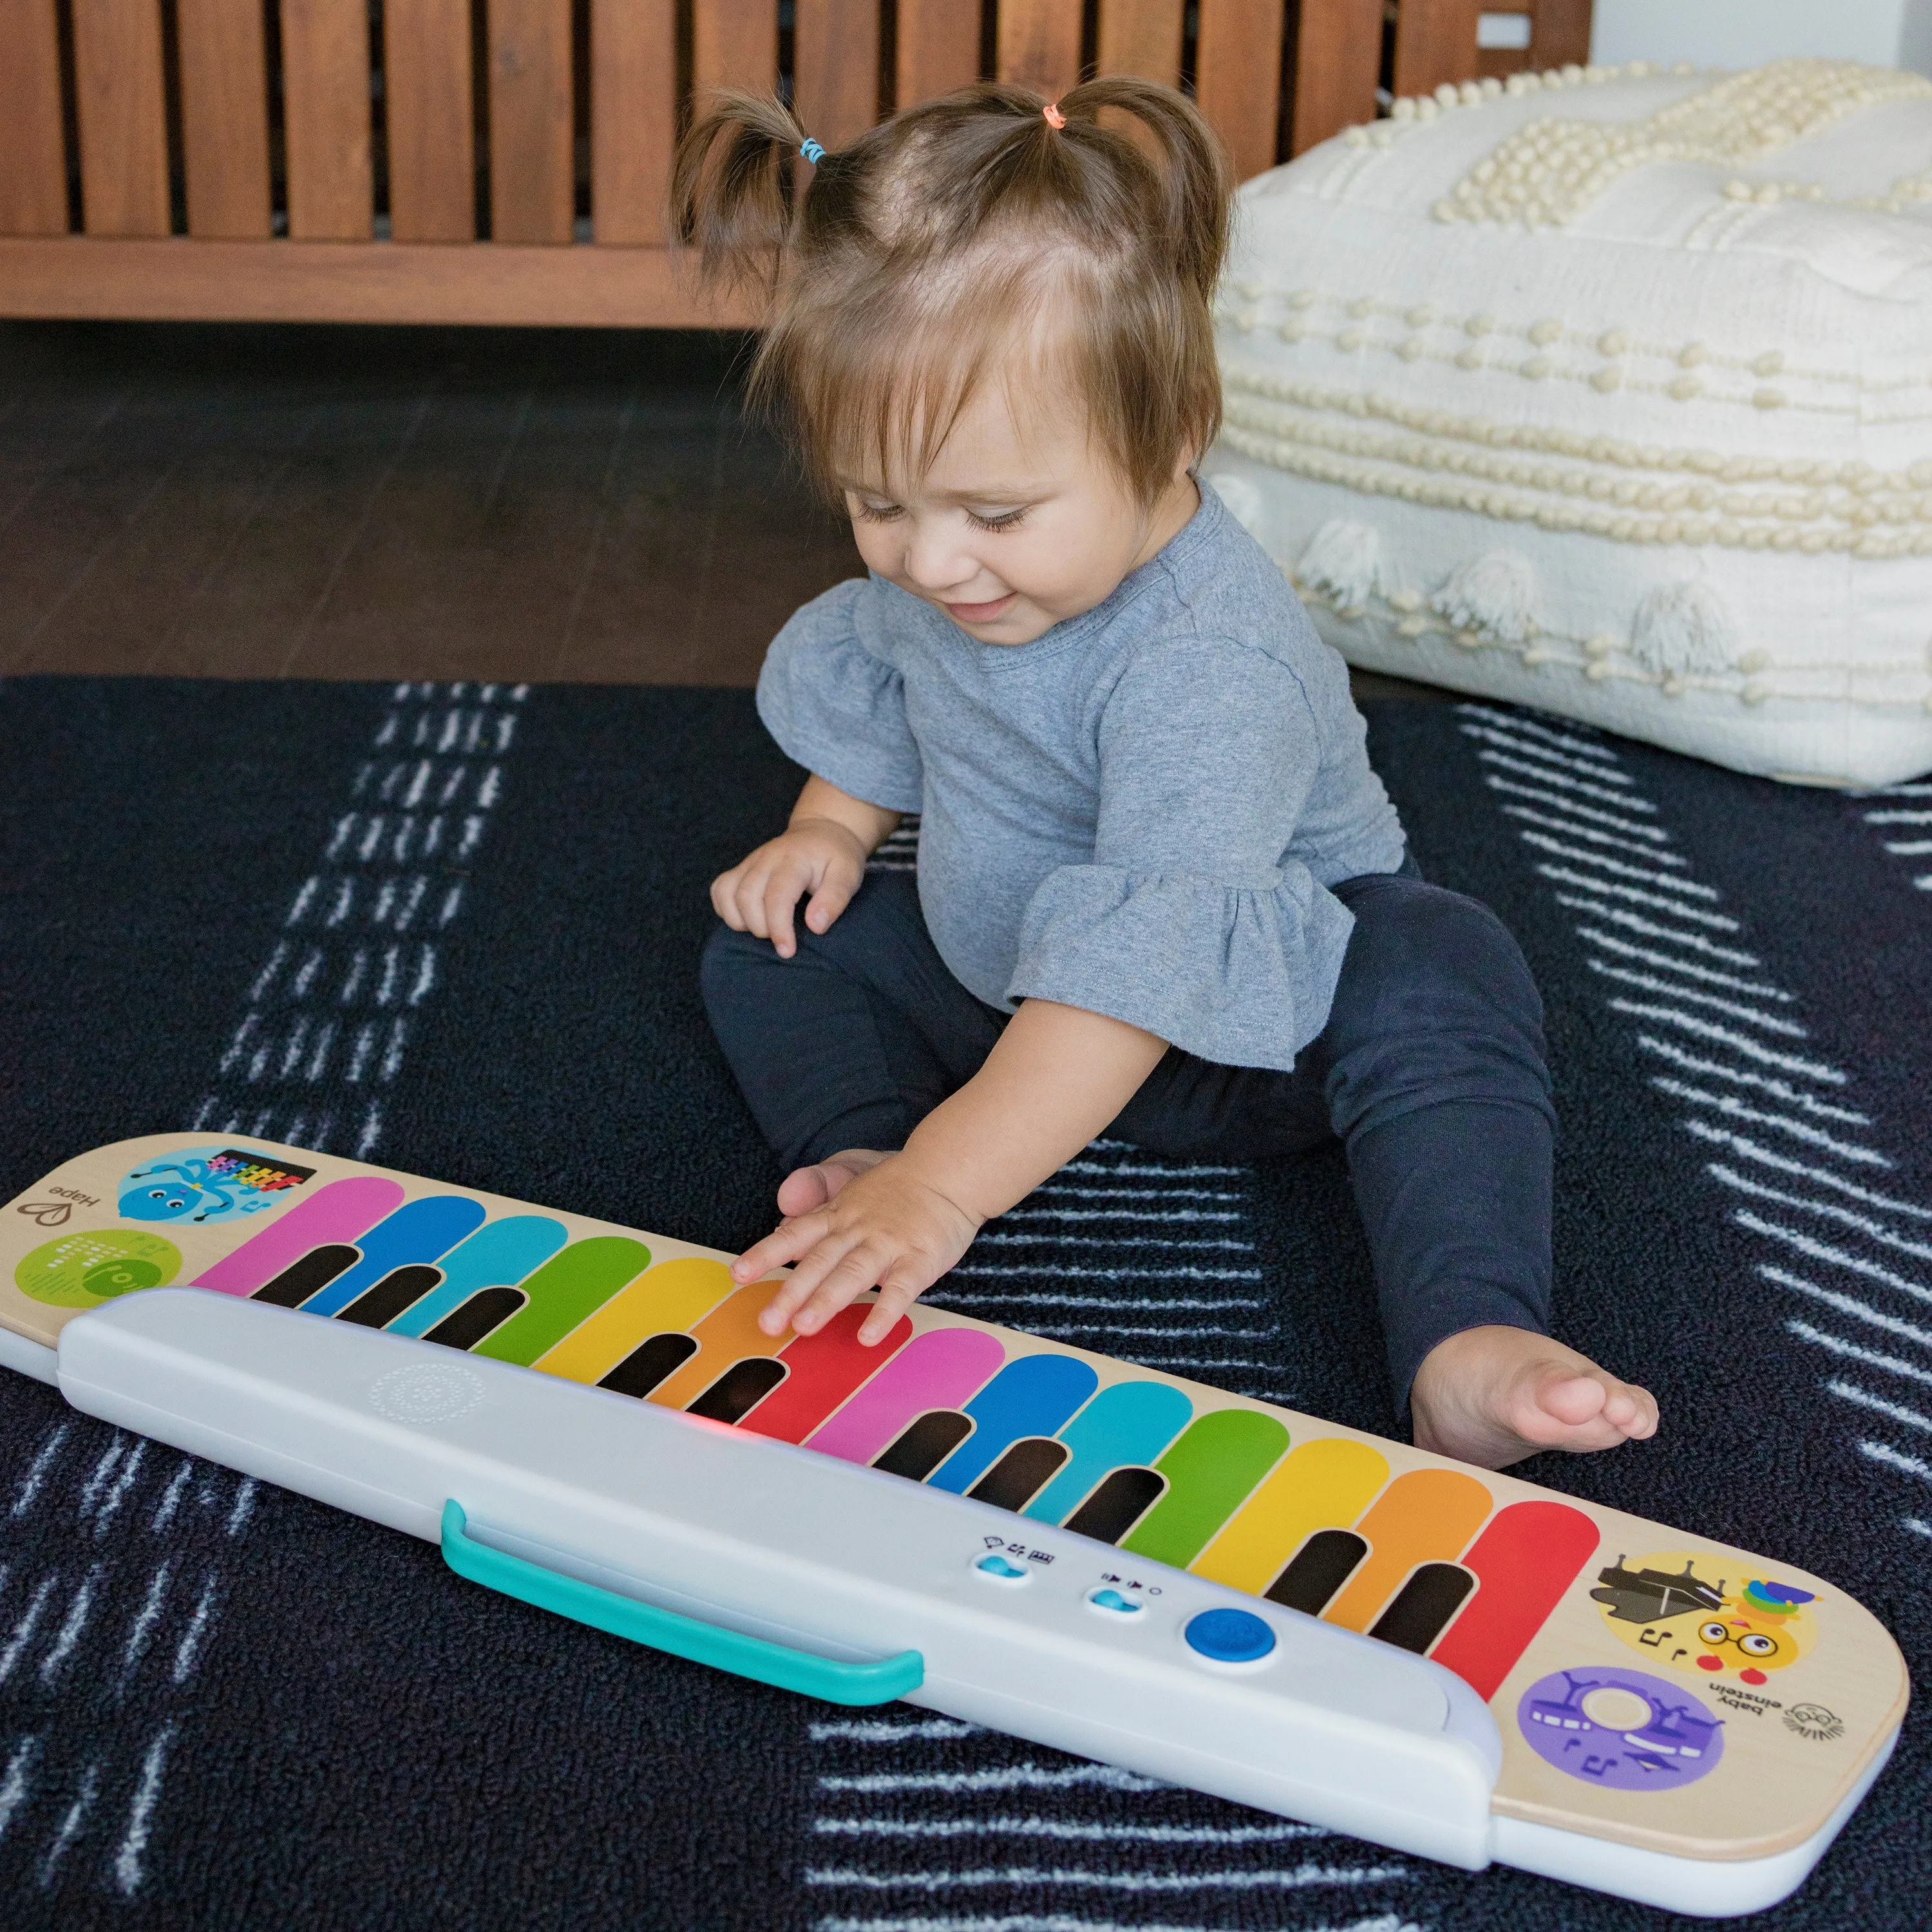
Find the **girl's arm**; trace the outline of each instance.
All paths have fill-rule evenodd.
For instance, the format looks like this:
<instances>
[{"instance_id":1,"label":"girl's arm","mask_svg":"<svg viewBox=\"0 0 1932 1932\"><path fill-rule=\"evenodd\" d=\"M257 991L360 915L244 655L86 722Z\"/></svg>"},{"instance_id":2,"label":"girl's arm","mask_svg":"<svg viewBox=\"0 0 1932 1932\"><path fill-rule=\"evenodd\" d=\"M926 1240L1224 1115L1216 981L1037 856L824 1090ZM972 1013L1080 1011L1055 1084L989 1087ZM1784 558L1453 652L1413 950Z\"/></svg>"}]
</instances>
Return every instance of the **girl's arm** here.
<instances>
[{"instance_id":1,"label":"girl's arm","mask_svg":"<svg viewBox=\"0 0 1932 1932\"><path fill-rule=\"evenodd\" d=\"M1064 1164L1116 1118L1160 1060L1166 1044L1150 1032L1089 1010L1037 999L1024 1001L977 1075L917 1126L903 1150L851 1180L824 1208L789 1220L734 1264L734 1278L748 1282L789 1263L796 1267L759 1318L765 1333L813 1332L857 1296L878 1285L880 1296L859 1332L862 1342L878 1343L916 1297L959 1260L984 1221L1011 1207Z\"/></svg>"},{"instance_id":2,"label":"girl's arm","mask_svg":"<svg viewBox=\"0 0 1932 1932\"><path fill-rule=\"evenodd\" d=\"M898 824L900 814L857 799L816 775L809 777L792 812L786 832L764 844L712 883L711 897L717 914L733 929L771 939L779 956L790 958L796 950L794 918L798 898L809 892L805 922L815 934L826 932L844 909L862 878L866 859Z\"/></svg>"}]
</instances>

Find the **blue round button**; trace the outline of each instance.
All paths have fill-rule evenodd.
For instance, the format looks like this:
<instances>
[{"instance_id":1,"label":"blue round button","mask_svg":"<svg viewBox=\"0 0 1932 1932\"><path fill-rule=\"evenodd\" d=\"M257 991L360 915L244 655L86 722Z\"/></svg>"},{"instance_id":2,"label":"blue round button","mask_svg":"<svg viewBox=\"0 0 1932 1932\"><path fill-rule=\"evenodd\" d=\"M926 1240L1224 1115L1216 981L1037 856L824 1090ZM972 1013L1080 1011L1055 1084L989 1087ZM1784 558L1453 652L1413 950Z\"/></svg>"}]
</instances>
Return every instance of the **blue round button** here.
<instances>
[{"instance_id":1,"label":"blue round button","mask_svg":"<svg viewBox=\"0 0 1932 1932\"><path fill-rule=\"evenodd\" d=\"M1204 1657L1216 1661L1233 1663L1253 1662L1268 1655L1276 1646L1276 1635L1266 1622L1256 1615L1238 1609L1221 1608L1200 1612L1190 1619L1184 1628L1184 1638L1190 1647Z\"/></svg>"}]
</instances>

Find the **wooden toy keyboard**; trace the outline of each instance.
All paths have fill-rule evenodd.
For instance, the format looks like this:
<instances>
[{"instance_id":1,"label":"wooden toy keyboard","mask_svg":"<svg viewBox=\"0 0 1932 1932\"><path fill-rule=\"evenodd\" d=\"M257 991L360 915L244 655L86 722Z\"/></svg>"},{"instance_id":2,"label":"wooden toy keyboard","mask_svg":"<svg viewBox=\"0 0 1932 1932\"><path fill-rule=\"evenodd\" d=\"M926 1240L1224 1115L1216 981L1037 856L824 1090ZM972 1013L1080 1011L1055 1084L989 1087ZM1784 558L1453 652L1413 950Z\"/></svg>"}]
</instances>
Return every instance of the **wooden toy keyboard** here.
<instances>
[{"instance_id":1,"label":"wooden toy keyboard","mask_svg":"<svg viewBox=\"0 0 1932 1932\"><path fill-rule=\"evenodd\" d=\"M288 1146L179 1132L133 1140L81 1155L26 1191L0 1214L0 1324L27 1342L52 1348L66 1323L144 1288L187 1286L429 1342L710 1420L1012 1512L1010 1540L992 1557L1018 1571L1048 1529L1094 1540L1108 1592L1131 1612L1180 1571L1432 1660L1487 1704L1503 1742L1495 1815L1681 1860L1762 1862L1829 1838L1896 1736L1907 1695L1903 1659L1875 1618L1828 1582L1789 1566L1262 1402L920 1304L875 1348L857 1343L858 1305L810 1337L767 1338L755 1325L772 1284L736 1288L718 1252Z\"/></svg>"}]
</instances>

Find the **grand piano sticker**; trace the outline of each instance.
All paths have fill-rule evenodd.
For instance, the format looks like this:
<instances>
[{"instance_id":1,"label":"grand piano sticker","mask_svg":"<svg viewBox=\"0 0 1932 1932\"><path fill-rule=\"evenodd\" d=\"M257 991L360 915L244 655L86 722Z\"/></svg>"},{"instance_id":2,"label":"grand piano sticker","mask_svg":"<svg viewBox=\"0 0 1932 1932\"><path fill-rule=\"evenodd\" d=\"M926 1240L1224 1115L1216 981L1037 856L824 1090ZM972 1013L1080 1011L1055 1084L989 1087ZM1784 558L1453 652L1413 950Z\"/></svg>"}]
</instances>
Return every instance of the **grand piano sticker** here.
<instances>
[{"instance_id":1,"label":"grand piano sticker","mask_svg":"<svg viewBox=\"0 0 1932 1932\"><path fill-rule=\"evenodd\" d=\"M1718 1683L1760 1688L1811 1649L1816 1636L1814 1592L1770 1576L1748 1576L1734 1587L1727 1579L1697 1576L1696 1556L1676 1551L1639 1558L1634 1565L1624 1557L1601 1571L1589 1595L1602 1609L1607 1628L1650 1662L1702 1675Z\"/></svg>"}]
</instances>

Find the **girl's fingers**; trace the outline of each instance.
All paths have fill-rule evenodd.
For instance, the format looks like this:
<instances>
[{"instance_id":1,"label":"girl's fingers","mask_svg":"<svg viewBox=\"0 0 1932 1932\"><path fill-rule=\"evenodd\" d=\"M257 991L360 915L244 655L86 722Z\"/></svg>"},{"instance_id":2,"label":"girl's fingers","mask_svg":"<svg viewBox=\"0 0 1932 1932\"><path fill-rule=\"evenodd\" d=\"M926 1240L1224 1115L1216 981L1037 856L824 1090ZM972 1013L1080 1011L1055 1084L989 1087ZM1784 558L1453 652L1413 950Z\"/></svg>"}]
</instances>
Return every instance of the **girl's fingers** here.
<instances>
[{"instance_id":1,"label":"girl's fingers","mask_svg":"<svg viewBox=\"0 0 1932 1932\"><path fill-rule=\"evenodd\" d=\"M827 931L848 904L857 886L858 878L835 875L830 872L821 879L808 903L804 922L814 933L822 934Z\"/></svg>"},{"instance_id":2,"label":"girl's fingers","mask_svg":"<svg viewBox=\"0 0 1932 1932\"><path fill-rule=\"evenodd\" d=\"M781 958L790 958L796 950L794 919L798 899L811 883L808 874L797 865L783 865L775 868L764 886L764 912L767 932Z\"/></svg>"},{"instance_id":3,"label":"girl's fingers","mask_svg":"<svg viewBox=\"0 0 1932 1932\"><path fill-rule=\"evenodd\" d=\"M767 937L762 914L763 896L762 885L766 868L754 858L746 862L730 878L730 896L735 918L728 915L728 922L737 929L760 938Z\"/></svg>"},{"instance_id":4,"label":"girl's fingers","mask_svg":"<svg viewBox=\"0 0 1932 1932\"><path fill-rule=\"evenodd\" d=\"M788 1322L801 1334L808 1330L800 1326L800 1312L812 1300L819 1286L853 1247L855 1236L829 1234L823 1235L805 1256L777 1294L768 1304L759 1318L760 1328L768 1334L780 1334Z\"/></svg>"},{"instance_id":5,"label":"girl's fingers","mask_svg":"<svg viewBox=\"0 0 1932 1932\"><path fill-rule=\"evenodd\" d=\"M860 1295L877 1284L892 1261L891 1251L868 1240L848 1250L835 1263L820 1274L815 1288L806 1303L791 1318L793 1328L801 1334L814 1334Z\"/></svg>"},{"instance_id":6,"label":"girl's fingers","mask_svg":"<svg viewBox=\"0 0 1932 1932\"><path fill-rule=\"evenodd\" d=\"M808 1289L800 1289L795 1276L784 1281L758 1315L758 1324L761 1332L770 1337L782 1335L791 1323L795 1310L809 1293Z\"/></svg>"},{"instance_id":7,"label":"girl's fingers","mask_svg":"<svg viewBox=\"0 0 1932 1932\"><path fill-rule=\"evenodd\" d=\"M730 1266L733 1278L744 1284L800 1259L830 1232L830 1225L822 1211L785 1220L774 1232L746 1250Z\"/></svg>"},{"instance_id":8,"label":"girl's fingers","mask_svg":"<svg viewBox=\"0 0 1932 1932\"><path fill-rule=\"evenodd\" d=\"M859 1340L863 1346L874 1346L885 1340L898 1320L938 1276L934 1272L904 1258L885 1273L877 1303L859 1329Z\"/></svg>"},{"instance_id":9,"label":"girl's fingers","mask_svg":"<svg viewBox=\"0 0 1932 1932\"><path fill-rule=\"evenodd\" d=\"M745 931L745 922L737 908L736 890L741 868L734 868L713 880L709 892L715 913L733 930Z\"/></svg>"}]
</instances>

